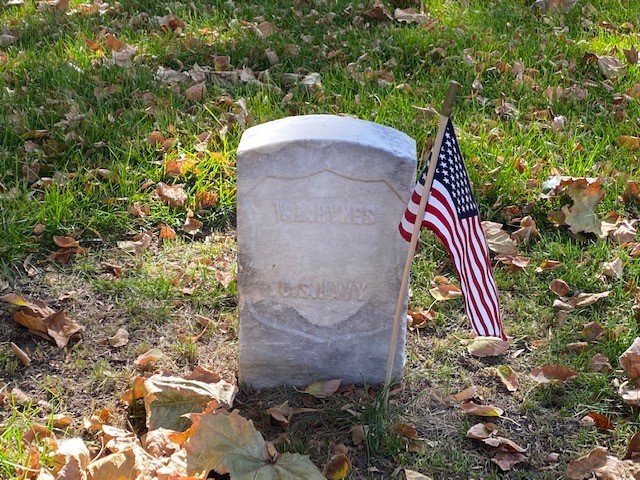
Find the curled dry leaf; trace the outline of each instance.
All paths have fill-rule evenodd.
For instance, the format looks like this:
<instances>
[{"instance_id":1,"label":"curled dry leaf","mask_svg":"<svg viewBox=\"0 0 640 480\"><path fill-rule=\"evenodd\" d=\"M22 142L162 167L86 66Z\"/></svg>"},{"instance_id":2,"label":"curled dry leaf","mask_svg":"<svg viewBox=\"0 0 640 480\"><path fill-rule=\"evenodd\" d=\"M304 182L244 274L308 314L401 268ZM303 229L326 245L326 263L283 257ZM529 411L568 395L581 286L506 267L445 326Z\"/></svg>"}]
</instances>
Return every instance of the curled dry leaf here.
<instances>
[{"instance_id":1,"label":"curled dry leaf","mask_svg":"<svg viewBox=\"0 0 640 480\"><path fill-rule=\"evenodd\" d=\"M490 461L494 463L503 471L509 471L513 469L513 467L520 463L527 461L528 457L522 453L518 452L509 452L499 451Z\"/></svg>"},{"instance_id":2,"label":"curled dry leaf","mask_svg":"<svg viewBox=\"0 0 640 480\"><path fill-rule=\"evenodd\" d=\"M589 412L582 418L582 422L588 425L594 425L597 429L602 430L614 430L614 424L609 418L602 414L597 412Z\"/></svg>"},{"instance_id":3,"label":"curled dry leaf","mask_svg":"<svg viewBox=\"0 0 640 480\"><path fill-rule=\"evenodd\" d=\"M156 193L162 202L174 208L184 208L188 198L186 193L183 189L181 185L175 185L171 186L159 181L156 188Z\"/></svg>"},{"instance_id":4,"label":"curled dry leaf","mask_svg":"<svg viewBox=\"0 0 640 480\"><path fill-rule=\"evenodd\" d=\"M467 402L460 405L460 409L461 408L465 414L481 416L498 417L503 415L504 411L498 407L491 405L479 405L472 402Z\"/></svg>"},{"instance_id":5,"label":"curled dry leaf","mask_svg":"<svg viewBox=\"0 0 640 480\"><path fill-rule=\"evenodd\" d=\"M528 244L532 238L538 237L538 232L537 227L535 222L531 216L525 216L520 222L520 229L519 229L511 234L511 238L515 240L520 243Z\"/></svg>"},{"instance_id":6,"label":"curled dry leaf","mask_svg":"<svg viewBox=\"0 0 640 480\"><path fill-rule=\"evenodd\" d=\"M320 381L314 382L306 387L303 391L303 393L306 393L316 398L325 398L330 396L334 394L338 389L342 381L341 379L330 380Z\"/></svg>"},{"instance_id":7,"label":"curled dry leaf","mask_svg":"<svg viewBox=\"0 0 640 480\"><path fill-rule=\"evenodd\" d=\"M137 255L142 253L148 249L150 245L153 238L151 234L145 233L139 240L129 241L118 241L117 244L118 248L128 253Z\"/></svg>"},{"instance_id":8,"label":"curled dry leaf","mask_svg":"<svg viewBox=\"0 0 640 480\"><path fill-rule=\"evenodd\" d=\"M456 394L445 397L447 401L456 403L460 402L464 402L473 398L478 398L483 399L479 392L480 387L473 385Z\"/></svg>"},{"instance_id":9,"label":"curled dry leaf","mask_svg":"<svg viewBox=\"0 0 640 480\"><path fill-rule=\"evenodd\" d=\"M561 297L567 296L571 291L569 286L564 280L560 279L555 279L550 283L549 287L552 292Z\"/></svg>"},{"instance_id":10,"label":"curled dry leaf","mask_svg":"<svg viewBox=\"0 0 640 480\"><path fill-rule=\"evenodd\" d=\"M26 367L30 365L31 361L30 357L19 347L16 344L12 342L10 344L11 346L11 350L22 365Z\"/></svg>"},{"instance_id":11,"label":"curled dry leaf","mask_svg":"<svg viewBox=\"0 0 640 480\"><path fill-rule=\"evenodd\" d=\"M164 353L158 348L153 348L143 354L139 355L134 362L135 365L142 369L146 368L149 364L158 360L164 357Z\"/></svg>"},{"instance_id":12,"label":"curled dry leaf","mask_svg":"<svg viewBox=\"0 0 640 480\"><path fill-rule=\"evenodd\" d=\"M623 269L621 258L617 257L610 262L604 262L602 265L604 275L610 278L615 278L617 279L622 277L622 267Z\"/></svg>"},{"instance_id":13,"label":"curled dry leaf","mask_svg":"<svg viewBox=\"0 0 640 480\"><path fill-rule=\"evenodd\" d=\"M640 378L640 337L637 337L632 344L619 358L620 365L624 370L631 381L633 382Z\"/></svg>"},{"instance_id":14,"label":"curled dry leaf","mask_svg":"<svg viewBox=\"0 0 640 480\"><path fill-rule=\"evenodd\" d=\"M392 430L404 437L409 439L416 440L420 440L420 436L418 434L415 425L399 422L392 425Z\"/></svg>"},{"instance_id":15,"label":"curled dry leaf","mask_svg":"<svg viewBox=\"0 0 640 480\"><path fill-rule=\"evenodd\" d=\"M432 480L432 478L422 474L416 471L407 469L404 469L404 479L407 480Z\"/></svg>"},{"instance_id":16,"label":"curled dry leaf","mask_svg":"<svg viewBox=\"0 0 640 480\"><path fill-rule=\"evenodd\" d=\"M575 353L580 353L584 352L588 349L589 345L588 343L583 341L578 341L580 342L575 342L567 344L567 348L571 351Z\"/></svg>"},{"instance_id":17,"label":"curled dry leaf","mask_svg":"<svg viewBox=\"0 0 640 480\"><path fill-rule=\"evenodd\" d=\"M591 358L590 363L590 367L591 371L596 372L612 372L613 368L608 359L608 357L602 354L596 354Z\"/></svg>"},{"instance_id":18,"label":"curled dry leaf","mask_svg":"<svg viewBox=\"0 0 640 480\"><path fill-rule=\"evenodd\" d=\"M351 463L347 455L342 453L337 455L332 456L330 460L325 465L322 471L322 475L328 480L342 480L346 478L351 469Z\"/></svg>"},{"instance_id":19,"label":"curled dry leaf","mask_svg":"<svg viewBox=\"0 0 640 480\"><path fill-rule=\"evenodd\" d=\"M193 85L185 90L184 94L187 99L191 101L198 102L202 100L206 92L206 86L205 82L204 82Z\"/></svg>"},{"instance_id":20,"label":"curled dry leaf","mask_svg":"<svg viewBox=\"0 0 640 480\"><path fill-rule=\"evenodd\" d=\"M493 423L479 423L472 426L467 432L465 436L472 439L483 440L490 437L495 434L497 430L497 426Z\"/></svg>"},{"instance_id":21,"label":"curled dry leaf","mask_svg":"<svg viewBox=\"0 0 640 480\"><path fill-rule=\"evenodd\" d=\"M578 372L575 371L568 367L557 365L548 365L541 367L536 367L531 369L530 376L533 380L539 383L563 383L578 377Z\"/></svg>"},{"instance_id":22,"label":"curled dry leaf","mask_svg":"<svg viewBox=\"0 0 640 480\"><path fill-rule=\"evenodd\" d=\"M596 322L591 322L584 324L579 336L586 341L591 342L596 340L601 337L604 333L604 328Z\"/></svg>"},{"instance_id":23,"label":"curled dry leaf","mask_svg":"<svg viewBox=\"0 0 640 480\"><path fill-rule=\"evenodd\" d=\"M111 347L118 348L127 345L129 342L129 336L128 331L124 328L119 328L117 332L113 336L108 339L109 344Z\"/></svg>"},{"instance_id":24,"label":"curled dry leaf","mask_svg":"<svg viewBox=\"0 0 640 480\"><path fill-rule=\"evenodd\" d=\"M510 348L510 340L504 340L498 337L484 336L478 336L472 340L472 341L467 347L468 352L472 355L479 357L485 357L502 355Z\"/></svg>"},{"instance_id":25,"label":"curled dry leaf","mask_svg":"<svg viewBox=\"0 0 640 480\"><path fill-rule=\"evenodd\" d=\"M517 254L517 246L516 241L511 238L508 233L502 230L503 225L495 222L483 221L482 225L486 238L489 249L495 253L515 255Z\"/></svg>"},{"instance_id":26,"label":"curled dry leaf","mask_svg":"<svg viewBox=\"0 0 640 480\"><path fill-rule=\"evenodd\" d=\"M629 382L625 380L618 389L618 393L626 404L636 406L640 406L640 389L635 389L629 386Z\"/></svg>"},{"instance_id":27,"label":"curled dry leaf","mask_svg":"<svg viewBox=\"0 0 640 480\"><path fill-rule=\"evenodd\" d=\"M588 454L569 463L565 476L568 480L583 480L591 477L594 471L606 463L607 449L603 447L597 447Z\"/></svg>"},{"instance_id":28,"label":"curled dry leaf","mask_svg":"<svg viewBox=\"0 0 640 480\"><path fill-rule=\"evenodd\" d=\"M505 386L509 392L514 392L519 388L519 383L515 372L510 366L506 365L499 365L495 370L499 378Z\"/></svg>"},{"instance_id":29,"label":"curled dry leaf","mask_svg":"<svg viewBox=\"0 0 640 480\"><path fill-rule=\"evenodd\" d=\"M183 226L183 230L188 233L193 235L199 232L203 225L203 222L200 221L192 217L187 217Z\"/></svg>"},{"instance_id":30,"label":"curled dry leaf","mask_svg":"<svg viewBox=\"0 0 640 480\"><path fill-rule=\"evenodd\" d=\"M66 236L55 236L54 234L53 238L55 245L61 248L75 248L79 247L79 242L72 237Z\"/></svg>"},{"instance_id":31,"label":"curled dry leaf","mask_svg":"<svg viewBox=\"0 0 640 480\"><path fill-rule=\"evenodd\" d=\"M618 138L618 144L623 147L628 149L634 151L640 150L640 137L638 137L627 135L620 135Z\"/></svg>"},{"instance_id":32,"label":"curled dry leaf","mask_svg":"<svg viewBox=\"0 0 640 480\"><path fill-rule=\"evenodd\" d=\"M444 301L452 299L462 297L462 292L459 287L451 284L446 284L444 285L439 285L429 290L429 293L433 296L435 300L440 301Z\"/></svg>"},{"instance_id":33,"label":"curled dry leaf","mask_svg":"<svg viewBox=\"0 0 640 480\"><path fill-rule=\"evenodd\" d=\"M160 226L159 237L159 238L164 241L170 241L175 239L176 237L176 232L171 226L164 224Z\"/></svg>"}]
</instances>

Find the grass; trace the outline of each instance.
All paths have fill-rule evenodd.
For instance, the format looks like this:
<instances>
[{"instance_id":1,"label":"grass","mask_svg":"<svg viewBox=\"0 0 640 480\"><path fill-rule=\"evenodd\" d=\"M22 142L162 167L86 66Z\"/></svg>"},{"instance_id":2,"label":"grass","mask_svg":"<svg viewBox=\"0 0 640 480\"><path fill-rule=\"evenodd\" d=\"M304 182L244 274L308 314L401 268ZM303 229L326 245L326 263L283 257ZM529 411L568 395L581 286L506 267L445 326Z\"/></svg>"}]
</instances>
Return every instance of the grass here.
<instances>
[{"instance_id":1,"label":"grass","mask_svg":"<svg viewBox=\"0 0 640 480\"><path fill-rule=\"evenodd\" d=\"M438 399L479 382L488 389L485 401L499 403L508 414L499 426L516 441L530 444L530 462L502 476L509 478L558 478L567 462L601 443L620 456L640 424L636 411L623 403L611 382L623 379L616 359L640 333L635 310L640 266L627 247L555 226L547 214L572 201L567 197L542 199L542 185L553 172L576 177L603 177L605 196L597 208L600 216L614 210L629 220L638 218L639 204L619 202L628 181L638 179L639 153L619 146L620 135L637 135L640 102L629 93L640 81L640 67L628 64L620 76L605 78L592 55L611 55L624 62L623 50L638 46L639 0L604 0L593 5L581 2L565 13L542 13L528 1L422 1L430 23L424 26L371 18L371 2L330 1L183 2L112 1L104 13L82 13L82 2L70 1L75 14L40 9L37 1L27 0L21 6L0 5L0 29L16 41L0 48L0 288L49 300L81 317L90 335L105 336L125 325L130 331L131 344L117 352L88 341L62 354L11 326L0 338L0 374L4 380L47 399L60 376L74 377L78 389L105 399L131 379L135 356L160 344L168 355L158 366L183 370L196 363L211 363L234 375L236 282L224 288L203 258L234 262L235 152L243 130L252 125L292 115L331 113L350 115L387 125L412 135L423 155L433 142L438 119L424 108L440 106L450 79L463 85L453 116L483 219L509 224L509 207L518 207L535 219L540 236L518 250L531 264L515 272L498 263L496 273L507 329L521 355L503 359L523 376L521 390L507 395L490 371L496 365L467 356L464 343L470 336L460 301L440 302L435 322L409 334L405 392L393 416L384 417L375 397L363 401L359 418L344 417L340 402L323 404L325 415L291 424L289 449L308 454L320 465L331 442L348 441L348 427L355 421L374 425L367 449L349 478L380 478L372 466L388 477L397 465L419 470L436 478L498 478L488 451L463 437L472 421ZM424 308L433 302L428 292L436 274L455 278L444 251L432 235L423 234L413 270L411 308ZM17 438L40 413L13 408L1 414L0 476L11 477L26 459ZM563 278L575 292L611 291L608 297L587 308L559 315L548 285L555 278ZM202 99L190 100L184 92L193 82L170 84L156 78L159 66L189 72L197 65L211 68ZM562 363L581 372L576 380L561 386L536 386L524 376L531 366ZM178 239L153 245L147 253L133 258L118 251L117 242L146 231L158 235L162 224L175 229ZM60 267L45 259L54 250L53 235L73 236L91 251ZM410 452L389 426L408 417L432 444L424 454ZM165 205L154 191L157 182L182 185L188 197L186 210ZM565 346L579 340L586 323L597 322L608 332L577 355ZM232 73L245 67L258 74L261 83L222 79L213 66L227 55ZM603 433L577 422L588 411L603 412L615 420L615 430ZM105 33L138 50L127 66L109 65L114 53ZM11 355L10 340L27 347L35 363L26 370ZM618 257L623 261L622 279L605 279L602 264ZM288 74L320 74L321 84L309 88L286 80ZM607 355L614 372L591 372L588 364L595 353ZM183 339L200 332L195 314L212 319L200 344ZM186 23L179 31L160 27L159 19L170 12ZM182 228L190 214L204 223L193 235ZM102 263L120 263L125 269L118 279L106 272ZM535 271L545 259L562 262L554 271ZM564 450L558 467L549 468L548 452ZM136 203L149 209L147 215L135 218L127 209ZM22 263L30 255L38 273L28 276ZM179 175L171 175L170 162L183 162ZM260 33L264 21L276 26L272 34ZM559 86L567 94L556 99L549 93ZM272 66L266 50L275 52L280 61ZM148 139L153 134L171 142L155 144ZM551 128L554 118L564 118L563 128ZM258 398L257 411L272 400ZM278 401L299 397L286 391ZM67 402L80 412L83 403ZM45 233L33 233L40 223ZM10 323L10 311L0 313Z\"/></svg>"}]
</instances>

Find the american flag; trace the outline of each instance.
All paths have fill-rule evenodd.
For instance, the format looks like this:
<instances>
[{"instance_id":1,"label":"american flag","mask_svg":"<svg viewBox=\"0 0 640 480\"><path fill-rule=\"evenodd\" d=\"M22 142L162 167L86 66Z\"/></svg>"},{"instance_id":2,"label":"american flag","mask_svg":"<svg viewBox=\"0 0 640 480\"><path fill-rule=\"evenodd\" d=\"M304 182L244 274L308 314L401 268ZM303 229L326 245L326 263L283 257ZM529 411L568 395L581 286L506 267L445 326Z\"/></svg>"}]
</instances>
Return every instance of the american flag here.
<instances>
[{"instance_id":1,"label":"american flag","mask_svg":"<svg viewBox=\"0 0 640 480\"><path fill-rule=\"evenodd\" d=\"M477 204L472 195L470 182L465 168L451 121L447 123L441 148L438 156L434 178L422 225L433 231L446 248L453 262L459 277L467 313L476 335L499 337L506 340L501 321L497 287L492 272L486 240L481 226ZM405 240L410 241L428 170L428 163L416 186L399 227L400 233Z\"/></svg>"}]
</instances>

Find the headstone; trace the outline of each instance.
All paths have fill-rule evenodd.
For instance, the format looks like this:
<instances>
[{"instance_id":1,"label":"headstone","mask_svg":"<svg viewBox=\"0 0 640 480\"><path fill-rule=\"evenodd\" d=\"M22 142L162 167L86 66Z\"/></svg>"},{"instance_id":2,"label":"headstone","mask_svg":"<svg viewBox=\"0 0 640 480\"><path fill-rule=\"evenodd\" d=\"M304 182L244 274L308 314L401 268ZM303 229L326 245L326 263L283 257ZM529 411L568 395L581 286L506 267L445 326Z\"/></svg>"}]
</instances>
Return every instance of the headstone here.
<instances>
[{"instance_id":1,"label":"headstone","mask_svg":"<svg viewBox=\"0 0 640 480\"><path fill-rule=\"evenodd\" d=\"M311 115L285 118L249 128L243 135L237 153L237 223L239 310L239 381L243 387L263 388L284 385L302 386L321 379L341 379L346 383L380 384L384 381L393 321L408 244L398 234L398 225L413 189L416 169L416 146L414 140L402 132L367 121L329 115ZM406 324L402 324L394 361L393 376L401 376L403 367Z\"/></svg>"}]
</instances>

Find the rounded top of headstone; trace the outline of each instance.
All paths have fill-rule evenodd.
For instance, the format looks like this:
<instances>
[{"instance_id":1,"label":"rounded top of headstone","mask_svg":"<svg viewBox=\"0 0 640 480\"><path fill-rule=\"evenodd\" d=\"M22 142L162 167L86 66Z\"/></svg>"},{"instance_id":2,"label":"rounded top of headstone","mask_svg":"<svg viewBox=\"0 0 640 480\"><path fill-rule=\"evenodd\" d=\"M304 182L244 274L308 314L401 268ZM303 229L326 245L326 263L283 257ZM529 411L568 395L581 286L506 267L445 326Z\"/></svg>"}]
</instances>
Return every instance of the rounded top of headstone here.
<instances>
[{"instance_id":1,"label":"rounded top of headstone","mask_svg":"<svg viewBox=\"0 0 640 480\"><path fill-rule=\"evenodd\" d=\"M303 115L287 117L268 122L249 128L243 134L238 149L238 155L250 150L261 149L267 149L286 143L304 141L335 142L351 143L379 149L386 151L394 156L414 158L416 154L416 141L405 133L395 129L372 122L354 118L334 115Z\"/></svg>"}]
</instances>

